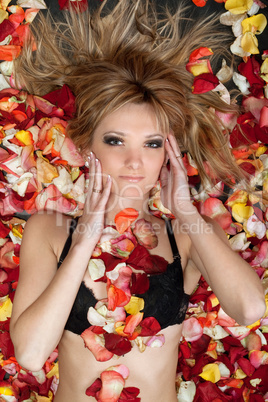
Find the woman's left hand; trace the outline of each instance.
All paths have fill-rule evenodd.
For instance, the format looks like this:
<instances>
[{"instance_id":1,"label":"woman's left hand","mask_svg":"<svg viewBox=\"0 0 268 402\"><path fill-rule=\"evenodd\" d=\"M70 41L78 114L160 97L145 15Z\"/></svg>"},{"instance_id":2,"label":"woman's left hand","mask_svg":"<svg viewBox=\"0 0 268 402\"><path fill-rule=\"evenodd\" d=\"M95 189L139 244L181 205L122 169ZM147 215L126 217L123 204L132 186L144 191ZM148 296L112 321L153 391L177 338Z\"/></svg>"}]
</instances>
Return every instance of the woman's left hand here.
<instances>
[{"instance_id":1,"label":"woman's left hand","mask_svg":"<svg viewBox=\"0 0 268 402\"><path fill-rule=\"evenodd\" d=\"M163 166L160 173L161 189L161 200L164 206L169 209L176 218L182 220L192 213L196 210L191 201L186 169L183 163L182 155L174 135L168 134L167 140L165 142L165 147L167 154L167 158L170 162L170 169L168 169L166 165Z\"/></svg>"}]
</instances>

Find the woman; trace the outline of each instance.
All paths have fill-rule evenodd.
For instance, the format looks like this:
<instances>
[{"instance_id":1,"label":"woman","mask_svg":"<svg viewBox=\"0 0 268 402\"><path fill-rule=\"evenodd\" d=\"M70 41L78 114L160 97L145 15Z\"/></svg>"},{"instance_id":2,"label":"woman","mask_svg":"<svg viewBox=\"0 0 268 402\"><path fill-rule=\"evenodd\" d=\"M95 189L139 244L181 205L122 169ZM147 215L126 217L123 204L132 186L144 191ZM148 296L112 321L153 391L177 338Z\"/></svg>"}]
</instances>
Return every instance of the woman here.
<instances>
[{"instance_id":1,"label":"woman","mask_svg":"<svg viewBox=\"0 0 268 402\"><path fill-rule=\"evenodd\" d=\"M82 216L76 220L56 214L39 214L30 218L25 229L20 259L20 277L14 304L10 330L19 364L32 371L39 370L53 350L59 345L60 384L55 398L56 402L99 400L176 401L175 382L178 344L189 297L202 274L217 296L225 312L241 324L247 325L259 319L265 312L264 294L258 277L248 264L230 249L225 234L216 223L201 216L191 202L187 179L181 151L188 150L194 159L202 179L212 181L214 177L231 181L242 177L227 147L222 127L212 109L222 112L234 112L236 107L223 103L214 92L197 96L191 93L192 78L185 68L191 51L198 47L210 45L216 51L221 34L210 35L216 21L206 20L190 25L180 9L172 16L168 13L160 21L149 1L122 1L110 12L105 11L106 1L90 18L87 14L66 16L66 24L50 24L43 19L35 30L37 50L32 54L30 41L17 66L17 81L30 91L40 95L67 83L76 96L76 113L68 128L68 133L81 151L89 170L88 192ZM159 178L161 183L161 201L175 217L171 224L152 215L148 208L149 195ZM40 262L40 250L47 258Z\"/></svg>"}]
</instances>

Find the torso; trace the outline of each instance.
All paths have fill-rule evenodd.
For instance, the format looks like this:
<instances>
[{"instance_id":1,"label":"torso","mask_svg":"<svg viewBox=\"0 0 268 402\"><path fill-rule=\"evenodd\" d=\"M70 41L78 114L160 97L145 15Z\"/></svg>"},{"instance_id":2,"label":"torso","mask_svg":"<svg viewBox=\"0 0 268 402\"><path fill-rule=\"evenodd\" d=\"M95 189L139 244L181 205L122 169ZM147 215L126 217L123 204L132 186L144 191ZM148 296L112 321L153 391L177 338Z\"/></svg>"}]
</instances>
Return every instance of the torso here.
<instances>
[{"instance_id":1,"label":"torso","mask_svg":"<svg viewBox=\"0 0 268 402\"><path fill-rule=\"evenodd\" d=\"M96 398L86 396L85 391L99 376L101 372L113 365L124 364L130 369L130 375L126 382L125 387L131 386L140 388L140 397L142 402L149 402L154 401L159 402L166 401L173 402L177 401L175 386L175 380L177 364L178 346L181 337L182 325L175 324L160 331L165 337L165 344L160 348L153 348L147 347L145 351L141 353L136 344L126 356L114 357L106 362L97 362L92 354L84 345L84 341L80 336L65 329L59 345L60 384L54 400L58 402L89 401ZM172 262L173 258L168 238L165 232L165 222L152 216L152 223L156 225L159 244L151 253L163 256L168 262ZM58 261L68 235L68 226L69 218L63 217L62 225L56 226L51 236L51 244ZM190 241L187 235L175 233L176 240L180 253L182 266L185 273L189 258ZM85 284L91 289L98 300L107 297L106 283L92 281L86 271L84 279ZM194 270L189 269L189 274L184 275L184 291L189 294L194 290L198 277Z\"/></svg>"}]
</instances>

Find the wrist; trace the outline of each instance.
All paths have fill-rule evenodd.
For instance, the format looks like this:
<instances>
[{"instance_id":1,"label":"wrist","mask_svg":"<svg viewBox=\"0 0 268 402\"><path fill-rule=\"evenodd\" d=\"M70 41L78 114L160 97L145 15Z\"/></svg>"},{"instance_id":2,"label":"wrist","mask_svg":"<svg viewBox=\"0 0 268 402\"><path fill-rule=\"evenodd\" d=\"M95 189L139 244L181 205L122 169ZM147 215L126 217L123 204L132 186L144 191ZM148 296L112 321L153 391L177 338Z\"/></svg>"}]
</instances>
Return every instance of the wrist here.
<instances>
[{"instance_id":1,"label":"wrist","mask_svg":"<svg viewBox=\"0 0 268 402\"><path fill-rule=\"evenodd\" d=\"M198 211L196 207L191 203L186 203L188 204L181 204L178 209L175 210L173 214L177 220L178 219L181 223L186 223L191 222L201 216Z\"/></svg>"}]
</instances>

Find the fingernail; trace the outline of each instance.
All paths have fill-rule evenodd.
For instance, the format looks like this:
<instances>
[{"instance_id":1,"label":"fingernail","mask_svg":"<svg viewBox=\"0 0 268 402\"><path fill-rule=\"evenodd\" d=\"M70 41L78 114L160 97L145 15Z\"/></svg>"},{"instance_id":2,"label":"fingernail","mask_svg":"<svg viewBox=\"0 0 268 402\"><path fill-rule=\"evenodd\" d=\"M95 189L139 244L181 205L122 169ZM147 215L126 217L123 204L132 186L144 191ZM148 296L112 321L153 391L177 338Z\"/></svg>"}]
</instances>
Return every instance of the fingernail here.
<instances>
[{"instance_id":1,"label":"fingernail","mask_svg":"<svg viewBox=\"0 0 268 402\"><path fill-rule=\"evenodd\" d=\"M95 159L96 167L98 165L99 161L97 158Z\"/></svg>"},{"instance_id":2,"label":"fingernail","mask_svg":"<svg viewBox=\"0 0 268 402\"><path fill-rule=\"evenodd\" d=\"M168 138L166 138L166 142L169 142Z\"/></svg>"}]
</instances>

